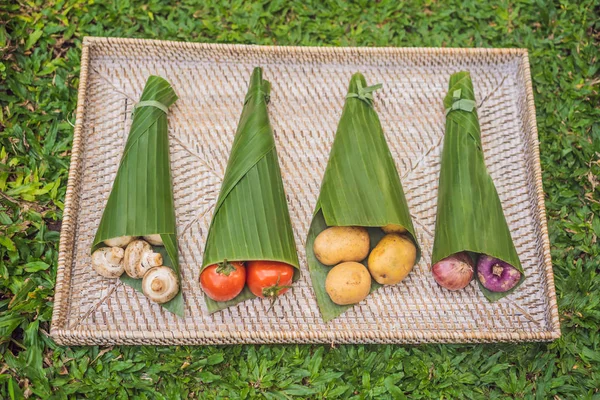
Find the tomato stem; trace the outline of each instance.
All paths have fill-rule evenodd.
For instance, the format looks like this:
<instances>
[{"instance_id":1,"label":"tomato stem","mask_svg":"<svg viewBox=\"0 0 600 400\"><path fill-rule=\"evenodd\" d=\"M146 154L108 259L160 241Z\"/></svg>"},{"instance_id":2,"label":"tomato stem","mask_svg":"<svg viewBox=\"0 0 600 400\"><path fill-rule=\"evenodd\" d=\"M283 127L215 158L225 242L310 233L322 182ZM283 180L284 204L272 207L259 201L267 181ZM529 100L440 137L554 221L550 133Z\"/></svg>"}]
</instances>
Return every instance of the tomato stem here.
<instances>
[{"instance_id":1,"label":"tomato stem","mask_svg":"<svg viewBox=\"0 0 600 400\"><path fill-rule=\"evenodd\" d=\"M236 271L236 267L225 259L223 262L217 264L217 267L215 271L217 273L222 274L226 276L229 276L232 272Z\"/></svg>"},{"instance_id":2,"label":"tomato stem","mask_svg":"<svg viewBox=\"0 0 600 400\"><path fill-rule=\"evenodd\" d=\"M271 304L267 312L269 312L273 307L279 295L282 290L292 288L288 285L279 285L281 275L279 275L277 281L275 285L269 287L263 288L262 293L264 297L270 299Z\"/></svg>"}]
</instances>

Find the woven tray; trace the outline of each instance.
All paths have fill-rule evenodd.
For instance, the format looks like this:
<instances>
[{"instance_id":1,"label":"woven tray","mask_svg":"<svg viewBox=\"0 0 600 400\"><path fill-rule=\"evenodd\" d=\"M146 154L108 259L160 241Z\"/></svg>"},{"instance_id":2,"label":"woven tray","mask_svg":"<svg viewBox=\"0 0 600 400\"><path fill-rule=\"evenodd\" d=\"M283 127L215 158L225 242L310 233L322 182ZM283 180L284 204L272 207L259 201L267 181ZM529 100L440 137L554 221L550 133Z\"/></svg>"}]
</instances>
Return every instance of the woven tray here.
<instances>
[{"instance_id":1,"label":"woven tray","mask_svg":"<svg viewBox=\"0 0 600 400\"><path fill-rule=\"evenodd\" d=\"M237 343L382 343L544 341L560 337L560 332L544 207L533 96L526 49L312 48L197 44L124 39L86 38L83 45L77 117L62 230L51 336L60 344L214 344ZM310 283L303 247L350 77L356 70L364 73L369 83L384 83L383 89L377 92L375 104L399 171L423 252L422 260L402 284L379 290L339 318L325 325L321 320ZM209 316L198 281L205 237L217 198L252 67L264 66L264 75L273 85L269 108L303 274L291 293L282 297L270 312L268 300L254 299ZM131 112L149 74L158 74L170 81L180 98L168 114L174 189L186 316L179 319L122 284L99 277L90 267L89 250L114 179L131 122ZM471 71L476 91L486 162L497 187L527 279L515 293L493 304L486 301L474 282L465 291L453 292L441 289L432 279L429 268L435 221L437 184L445 117L442 102L451 73L464 69Z\"/></svg>"}]
</instances>

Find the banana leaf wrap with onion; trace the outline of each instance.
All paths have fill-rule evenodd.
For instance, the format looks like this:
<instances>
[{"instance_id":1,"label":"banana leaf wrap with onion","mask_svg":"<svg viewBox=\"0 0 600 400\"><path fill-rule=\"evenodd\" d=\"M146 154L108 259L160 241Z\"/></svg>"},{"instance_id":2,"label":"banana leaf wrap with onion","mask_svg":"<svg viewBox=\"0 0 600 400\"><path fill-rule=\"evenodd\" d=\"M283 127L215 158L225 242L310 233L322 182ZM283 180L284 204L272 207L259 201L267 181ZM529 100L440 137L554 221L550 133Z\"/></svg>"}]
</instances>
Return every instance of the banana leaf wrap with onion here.
<instances>
[{"instance_id":1,"label":"banana leaf wrap with onion","mask_svg":"<svg viewBox=\"0 0 600 400\"><path fill-rule=\"evenodd\" d=\"M91 253L104 246L103 241L120 236L141 236L159 234L165 246L153 246L154 251L163 254L163 265L173 268L180 280L180 289L176 297L160 306L177 315L184 316L184 306L178 258L175 211L171 178L167 118L167 110L178 98L168 81L158 76L149 76L140 99L134 111L132 124L113 185L91 248ZM124 273L120 278L123 283L141 292L143 280L131 278Z\"/></svg>"},{"instance_id":2,"label":"banana leaf wrap with onion","mask_svg":"<svg viewBox=\"0 0 600 400\"><path fill-rule=\"evenodd\" d=\"M306 251L309 270L317 301L323 320L327 323L354 305L337 305L330 298L325 289L325 280L332 267L321 264L314 254L313 245L316 238L322 231L332 226L359 226L368 228L372 250L384 235L380 227L390 224L403 225L417 249L417 263L420 257L420 250L400 179L377 114L373 106L373 92L381 86L379 84L368 88L363 74L355 73L351 79L344 107L332 147L306 242ZM371 288L371 293L381 286L373 278ZM367 259L362 263L367 266Z\"/></svg>"},{"instance_id":3,"label":"banana leaf wrap with onion","mask_svg":"<svg viewBox=\"0 0 600 400\"><path fill-rule=\"evenodd\" d=\"M479 286L486 298L493 302L513 292L524 280L524 273L508 227L497 191L485 164L481 141L481 132L475 102L474 90L470 74L464 71L453 74L450 78L448 93L444 99L444 105L447 111L446 124L440 171L435 236L432 254L432 265L455 253L467 251L477 256L483 254L502 260L516 268L521 274L521 279L513 289L505 292L493 292L483 287L478 278Z\"/></svg>"},{"instance_id":4,"label":"banana leaf wrap with onion","mask_svg":"<svg viewBox=\"0 0 600 400\"><path fill-rule=\"evenodd\" d=\"M246 261L261 260L282 262L294 266L294 282L300 277L298 257L275 145L274 137L267 110L270 92L270 83L262 78L262 69L257 67L253 71L219 195L215 208L205 247L201 272L210 265L226 261ZM255 297L246 286L241 293L231 301L217 302L204 295L209 312L215 312Z\"/></svg>"}]
</instances>

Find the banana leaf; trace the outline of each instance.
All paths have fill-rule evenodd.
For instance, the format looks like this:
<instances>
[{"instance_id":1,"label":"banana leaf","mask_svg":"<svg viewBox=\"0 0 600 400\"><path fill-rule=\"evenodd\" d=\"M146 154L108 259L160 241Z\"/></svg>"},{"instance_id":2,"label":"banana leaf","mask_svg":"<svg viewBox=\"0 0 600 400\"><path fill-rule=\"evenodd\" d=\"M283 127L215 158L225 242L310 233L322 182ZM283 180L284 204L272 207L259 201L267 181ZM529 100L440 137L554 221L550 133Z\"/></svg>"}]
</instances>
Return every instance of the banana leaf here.
<instances>
[{"instance_id":1,"label":"banana leaf","mask_svg":"<svg viewBox=\"0 0 600 400\"><path fill-rule=\"evenodd\" d=\"M103 241L120 236L141 236L160 233L165 247L153 246L154 251L163 253L163 263L175 270L180 279L175 212L171 178L167 118L167 110L177 100L177 96L168 82L159 76L149 76L139 102L136 106L131 127L115 180L94 239L91 252L103 246ZM183 316L184 312L183 296L181 290L176 297L161 306L176 315ZM123 274L120 281L141 292L141 279L133 279Z\"/></svg>"},{"instance_id":2,"label":"banana leaf","mask_svg":"<svg viewBox=\"0 0 600 400\"><path fill-rule=\"evenodd\" d=\"M357 226L368 227L372 249L384 235L380 227L390 224L402 225L417 247L417 263L420 257L420 250L403 190L395 164L385 138L377 113L373 107L373 92L382 85L367 86L363 74L355 73L351 79L345 104L335 137L321 187L320 193L307 238L306 251L311 280L322 317L325 322L334 319L353 305L340 306L332 302L325 290L325 279L331 267L321 264L314 255L313 244L319 233L331 226ZM372 280L371 293L381 286ZM362 263L367 267L367 259Z\"/></svg>"},{"instance_id":3,"label":"banana leaf","mask_svg":"<svg viewBox=\"0 0 600 400\"><path fill-rule=\"evenodd\" d=\"M275 145L274 137L267 110L270 91L270 83L262 78L262 69L257 67L253 71L219 196L216 204L205 247L201 272L209 265L225 261L243 261L262 260L283 262L295 266L294 281L299 279L299 262ZM236 298L227 302L217 302L205 296L208 311L212 313L255 297L246 287Z\"/></svg>"},{"instance_id":4,"label":"banana leaf","mask_svg":"<svg viewBox=\"0 0 600 400\"><path fill-rule=\"evenodd\" d=\"M524 272L514 245L495 186L485 164L481 141L481 134L475 102L474 90L470 74L464 71L453 74L450 78L448 93L444 99L444 105L447 110L446 124L439 182L435 236L432 254L432 265L445 258L458 252L467 251L476 255L485 254L503 260L521 271L521 281L510 291L501 293L489 291L479 283L479 287L488 300L495 301L514 291L524 281Z\"/></svg>"}]
</instances>

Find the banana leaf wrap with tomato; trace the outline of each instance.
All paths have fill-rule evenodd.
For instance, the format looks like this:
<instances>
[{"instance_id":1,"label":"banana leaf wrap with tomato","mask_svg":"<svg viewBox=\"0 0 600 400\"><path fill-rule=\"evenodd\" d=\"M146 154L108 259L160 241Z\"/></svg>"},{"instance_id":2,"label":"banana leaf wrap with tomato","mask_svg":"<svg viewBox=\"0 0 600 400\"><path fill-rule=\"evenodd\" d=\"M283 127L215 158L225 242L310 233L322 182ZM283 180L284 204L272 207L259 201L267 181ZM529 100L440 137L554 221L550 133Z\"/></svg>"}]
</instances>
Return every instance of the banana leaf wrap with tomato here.
<instances>
[{"instance_id":1,"label":"banana leaf wrap with tomato","mask_svg":"<svg viewBox=\"0 0 600 400\"><path fill-rule=\"evenodd\" d=\"M420 250L400 179L377 114L373 105L373 91L380 88L380 84L368 88L363 74L355 73L351 79L345 104L332 147L306 243L306 254L313 287L322 317L325 322L333 319L354 305L337 305L330 298L325 289L325 280L332 267L321 264L314 254L313 245L316 238L322 231L332 226L355 226L368 227L372 250L384 235L380 227L390 224L401 225L408 231L404 234L411 238L417 249L417 263L420 257ZM373 278L371 288L371 293L381 286ZM366 267L368 258L362 262Z\"/></svg>"},{"instance_id":2,"label":"banana leaf wrap with tomato","mask_svg":"<svg viewBox=\"0 0 600 400\"><path fill-rule=\"evenodd\" d=\"M91 253L103 246L105 240L122 236L139 236L159 234L165 246L153 246L154 251L162 253L164 265L173 269L181 281L179 267L175 212L171 178L167 117L167 110L178 98L168 81L158 76L150 76L146 83L139 102L135 107L132 124L114 182L91 248ZM180 283L180 289L176 297L160 306L179 316L184 316L184 302ZM120 278L123 283L142 292L142 279L132 279L124 273Z\"/></svg>"},{"instance_id":3,"label":"banana leaf wrap with tomato","mask_svg":"<svg viewBox=\"0 0 600 400\"><path fill-rule=\"evenodd\" d=\"M205 247L201 272L207 267L225 261L250 261L259 260L283 262L294 267L294 282L300 277L299 262L276 150L274 137L267 110L270 91L270 83L262 78L262 68L254 68L228 162L219 197L216 204ZM232 300L223 302L215 301L204 295L209 313L215 312L255 297L246 286L241 293Z\"/></svg>"},{"instance_id":4,"label":"banana leaf wrap with tomato","mask_svg":"<svg viewBox=\"0 0 600 400\"><path fill-rule=\"evenodd\" d=\"M524 273L508 227L497 191L485 164L481 141L481 132L475 102L474 90L470 74L464 71L451 75L448 93L444 99L444 105L447 111L446 124L439 181L435 235L432 256L432 265L453 254L466 251L478 256L484 254L504 261L516 268L522 274L519 283L511 290L504 292L493 292L478 284L488 301L495 301L509 294L517 288L524 280Z\"/></svg>"}]
</instances>

